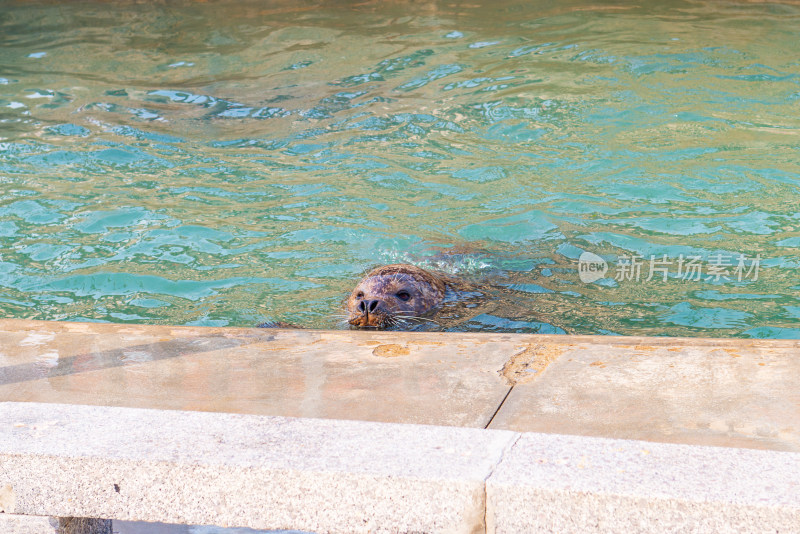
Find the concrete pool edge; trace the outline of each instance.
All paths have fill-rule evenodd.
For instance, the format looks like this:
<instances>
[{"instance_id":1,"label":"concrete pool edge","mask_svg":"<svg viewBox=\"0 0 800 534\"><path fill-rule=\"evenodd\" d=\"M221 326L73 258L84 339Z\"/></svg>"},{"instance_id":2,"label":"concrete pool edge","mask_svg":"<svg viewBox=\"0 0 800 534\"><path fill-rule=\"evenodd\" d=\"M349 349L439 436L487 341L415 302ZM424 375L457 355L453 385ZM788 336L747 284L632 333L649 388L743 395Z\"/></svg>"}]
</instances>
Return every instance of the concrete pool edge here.
<instances>
[{"instance_id":1,"label":"concrete pool edge","mask_svg":"<svg viewBox=\"0 0 800 534\"><path fill-rule=\"evenodd\" d=\"M533 527L578 532L604 531L659 532L673 528L708 532L777 529L800 523L800 486L790 477L798 468L798 452L800 341L789 340L692 339L510 334L464 334L207 328L0 320L0 402L0 415L0 493L10 487L13 503L1 495L0 530L17 534L61 534L53 518L77 515L140 521L315 529L321 532L369 532L375 506L382 506L381 525L395 526L395 531L460 532L523 532ZM259 442L284 467L272 472L245 465L227 465L237 454L222 451L224 443L207 442L206 457L222 454L218 462L175 461L188 452L174 442L185 422L200 419L217 424L217 439L233 429L243 444ZM215 487L221 502L241 503L255 484L262 484L261 497L281 487L300 498L292 504L278 503L269 517L262 515L263 501L243 515L213 504L214 495L197 495L213 469L228 469L228 485ZM138 492L150 492L154 465L167 466L172 458L177 478L150 500L157 513L110 508L131 486L105 479L110 472L139 480ZM290 449L275 453L276 433L297 424L308 434L325 437L315 468ZM41 438L71 422L84 455L71 455L63 435L44 451ZM456 455L470 451L482 460L477 471L461 461L455 468L436 454ZM240 421L256 421L273 439L255 439ZM303 497L301 489L316 486L326 509ZM42 480L51 482L49 501L25 500L41 490ZM130 447L126 459L113 456L131 440L146 447ZM148 464L136 454L166 455L164 461ZM175 506L162 498L175 492L183 496ZM424 438L443 442L442 449L428 449ZM356 502L365 499L375 505L361 511ZM103 534L108 522L96 522L96 533ZM352 470L329 471L336 462ZM24 432L35 432L37 439L24 439ZM353 447L353 439L373 437ZM424 468L439 469L437 479ZM193 437L204 434L195 423ZM251 448L251 460L263 454Z\"/></svg>"},{"instance_id":2,"label":"concrete pool edge","mask_svg":"<svg viewBox=\"0 0 800 534\"><path fill-rule=\"evenodd\" d=\"M800 392L795 385L800 373L800 341L501 334L332 331L128 325L10 320L0 320L0 401L10 401L96 405L485 428L705 445L800 451Z\"/></svg>"},{"instance_id":3,"label":"concrete pool edge","mask_svg":"<svg viewBox=\"0 0 800 534\"><path fill-rule=\"evenodd\" d=\"M0 406L0 505L9 516L0 515L0 525L26 524L39 528L21 532L34 534L53 533L50 517L83 517L268 529L298 529L316 532L397 532L506 533L545 529L567 532L658 532L686 529L696 532L791 531L800 521L800 454L794 453L464 428L90 406L3 402Z\"/></svg>"}]
</instances>

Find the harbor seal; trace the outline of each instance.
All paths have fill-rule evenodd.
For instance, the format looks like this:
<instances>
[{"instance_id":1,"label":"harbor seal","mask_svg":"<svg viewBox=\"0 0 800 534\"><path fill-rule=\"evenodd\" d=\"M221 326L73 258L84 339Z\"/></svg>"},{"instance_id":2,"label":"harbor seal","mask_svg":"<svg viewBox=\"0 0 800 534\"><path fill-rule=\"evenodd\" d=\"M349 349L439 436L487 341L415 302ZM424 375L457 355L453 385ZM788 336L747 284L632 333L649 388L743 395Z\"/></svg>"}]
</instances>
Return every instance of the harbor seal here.
<instances>
[{"instance_id":1,"label":"harbor seal","mask_svg":"<svg viewBox=\"0 0 800 534\"><path fill-rule=\"evenodd\" d=\"M372 269L360 280L344 302L345 316L343 323L357 329L385 329L408 330L428 329L434 326L439 330L446 323L450 326L463 320L460 308L473 308L485 298L483 289L468 282L441 272L429 270L409 264L391 264ZM294 324L273 320L258 324L262 328L303 328Z\"/></svg>"},{"instance_id":2,"label":"harbor seal","mask_svg":"<svg viewBox=\"0 0 800 534\"><path fill-rule=\"evenodd\" d=\"M379 329L409 326L440 307L443 302L447 288L454 284L454 280L445 275L433 272L409 264L391 264L373 269L358 283L346 302L347 321L351 326L359 328Z\"/></svg>"}]
</instances>

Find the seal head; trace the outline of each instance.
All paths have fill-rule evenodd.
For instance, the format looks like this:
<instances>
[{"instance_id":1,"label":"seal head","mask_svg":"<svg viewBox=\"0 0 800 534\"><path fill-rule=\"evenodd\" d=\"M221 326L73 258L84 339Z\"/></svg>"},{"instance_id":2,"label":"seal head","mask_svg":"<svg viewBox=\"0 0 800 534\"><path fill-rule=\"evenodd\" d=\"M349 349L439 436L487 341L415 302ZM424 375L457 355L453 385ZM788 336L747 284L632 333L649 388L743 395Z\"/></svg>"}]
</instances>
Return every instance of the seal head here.
<instances>
[{"instance_id":1,"label":"seal head","mask_svg":"<svg viewBox=\"0 0 800 534\"><path fill-rule=\"evenodd\" d=\"M394 264L377 268L371 271L360 281L347 300L348 323L354 327L380 329L400 325L426 314L442 304L447 286L446 280L441 276L412 265Z\"/></svg>"}]
</instances>

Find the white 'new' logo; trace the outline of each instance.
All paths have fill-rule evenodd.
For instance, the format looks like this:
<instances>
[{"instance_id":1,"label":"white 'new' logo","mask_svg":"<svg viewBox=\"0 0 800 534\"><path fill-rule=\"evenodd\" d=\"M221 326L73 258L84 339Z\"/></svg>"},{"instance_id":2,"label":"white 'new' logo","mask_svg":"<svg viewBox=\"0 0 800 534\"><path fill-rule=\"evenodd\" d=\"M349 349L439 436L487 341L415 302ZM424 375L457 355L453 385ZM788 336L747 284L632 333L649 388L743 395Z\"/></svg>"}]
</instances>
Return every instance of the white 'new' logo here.
<instances>
[{"instance_id":1,"label":"white 'new' logo","mask_svg":"<svg viewBox=\"0 0 800 534\"><path fill-rule=\"evenodd\" d=\"M579 277L582 282L587 283L591 283L604 277L608 270L608 264L603 258L591 252L584 251L579 258L578 267Z\"/></svg>"}]
</instances>

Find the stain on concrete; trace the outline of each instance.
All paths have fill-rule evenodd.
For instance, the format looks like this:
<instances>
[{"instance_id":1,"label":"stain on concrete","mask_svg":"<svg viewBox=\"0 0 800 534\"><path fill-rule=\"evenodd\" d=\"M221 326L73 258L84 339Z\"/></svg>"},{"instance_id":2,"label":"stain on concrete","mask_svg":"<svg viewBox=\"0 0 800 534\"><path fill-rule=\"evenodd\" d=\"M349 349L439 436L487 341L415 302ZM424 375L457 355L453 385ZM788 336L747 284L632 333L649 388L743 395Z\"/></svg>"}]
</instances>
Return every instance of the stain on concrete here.
<instances>
[{"instance_id":1,"label":"stain on concrete","mask_svg":"<svg viewBox=\"0 0 800 534\"><path fill-rule=\"evenodd\" d=\"M14 513L15 509L16 499L15 493L11 485L7 485L0 488L0 512L5 513Z\"/></svg>"},{"instance_id":2,"label":"stain on concrete","mask_svg":"<svg viewBox=\"0 0 800 534\"><path fill-rule=\"evenodd\" d=\"M528 382L541 374L551 362L557 359L565 350L565 345L556 345L530 344L514 355L510 359L499 372L508 385L512 386Z\"/></svg>"},{"instance_id":3,"label":"stain on concrete","mask_svg":"<svg viewBox=\"0 0 800 534\"><path fill-rule=\"evenodd\" d=\"M389 358L408 355L411 352L407 346L395 344L382 344L374 348L372 352L373 356Z\"/></svg>"}]
</instances>

